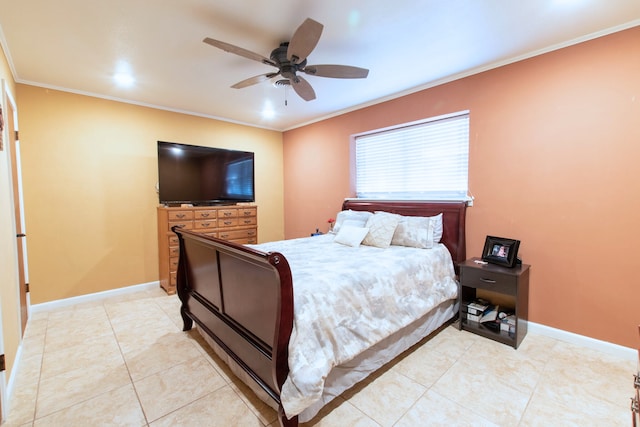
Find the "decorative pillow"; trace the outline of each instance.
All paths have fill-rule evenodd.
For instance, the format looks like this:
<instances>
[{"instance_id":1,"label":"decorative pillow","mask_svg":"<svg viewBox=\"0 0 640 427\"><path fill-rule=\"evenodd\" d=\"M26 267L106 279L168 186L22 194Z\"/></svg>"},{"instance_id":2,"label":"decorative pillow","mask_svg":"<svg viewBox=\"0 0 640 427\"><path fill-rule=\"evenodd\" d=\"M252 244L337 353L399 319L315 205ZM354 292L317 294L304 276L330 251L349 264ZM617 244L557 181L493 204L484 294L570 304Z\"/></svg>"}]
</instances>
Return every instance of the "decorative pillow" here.
<instances>
[{"instance_id":1,"label":"decorative pillow","mask_svg":"<svg viewBox=\"0 0 640 427\"><path fill-rule=\"evenodd\" d=\"M393 236L391 244L398 246L403 246L427 249L432 248L434 243L434 224L436 221L428 217L423 217L403 216L400 220Z\"/></svg>"},{"instance_id":2,"label":"decorative pillow","mask_svg":"<svg viewBox=\"0 0 640 427\"><path fill-rule=\"evenodd\" d=\"M333 232L338 233L343 225L345 221L356 221L360 227L364 227L366 223L367 219L373 215L373 213L368 211L360 211L346 210L338 213L336 217L336 222L334 223ZM351 224L355 225L354 223Z\"/></svg>"},{"instance_id":3,"label":"decorative pillow","mask_svg":"<svg viewBox=\"0 0 640 427\"><path fill-rule=\"evenodd\" d=\"M443 235L443 214L441 213L435 216L429 217L432 221L434 223L433 236L433 242L438 244L441 240Z\"/></svg>"},{"instance_id":4,"label":"decorative pillow","mask_svg":"<svg viewBox=\"0 0 640 427\"><path fill-rule=\"evenodd\" d=\"M369 231L369 229L364 227L360 227L343 224L340 230L334 238L334 242L353 247L358 247L361 243Z\"/></svg>"},{"instance_id":5,"label":"decorative pillow","mask_svg":"<svg viewBox=\"0 0 640 427\"><path fill-rule=\"evenodd\" d=\"M367 220L366 227L370 230L361 244L382 248L388 248L390 245L396 228L401 217L400 215L383 212L377 212Z\"/></svg>"}]
</instances>

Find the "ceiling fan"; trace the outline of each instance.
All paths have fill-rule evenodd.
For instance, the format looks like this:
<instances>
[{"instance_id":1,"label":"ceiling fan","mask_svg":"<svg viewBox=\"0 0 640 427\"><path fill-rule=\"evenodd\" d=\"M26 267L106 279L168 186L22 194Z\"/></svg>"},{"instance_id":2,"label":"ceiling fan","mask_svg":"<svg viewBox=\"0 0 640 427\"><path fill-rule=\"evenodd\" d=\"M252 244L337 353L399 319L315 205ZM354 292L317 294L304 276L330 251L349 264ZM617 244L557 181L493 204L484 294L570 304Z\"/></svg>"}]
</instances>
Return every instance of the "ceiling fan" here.
<instances>
[{"instance_id":1,"label":"ceiling fan","mask_svg":"<svg viewBox=\"0 0 640 427\"><path fill-rule=\"evenodd\" d=\"M313 76L335 78L367 78L369 70L353 66L339 65L307 65L307 57L317 45L323 29L323 25L313 19L307 18L297 29L289 42L284 42L278 47L272 51L269 58L234 45L207 37L203 42L228 52L278 68L277 71L256 76L241 81L230 87L238 89L246 87L269 80L279 75L284 78L276 83L282 85L291 85L297 94L307 102L316 98L315 92L310 84L301 76L296 73L300 72Z\"/></svg>"}]
</instances>

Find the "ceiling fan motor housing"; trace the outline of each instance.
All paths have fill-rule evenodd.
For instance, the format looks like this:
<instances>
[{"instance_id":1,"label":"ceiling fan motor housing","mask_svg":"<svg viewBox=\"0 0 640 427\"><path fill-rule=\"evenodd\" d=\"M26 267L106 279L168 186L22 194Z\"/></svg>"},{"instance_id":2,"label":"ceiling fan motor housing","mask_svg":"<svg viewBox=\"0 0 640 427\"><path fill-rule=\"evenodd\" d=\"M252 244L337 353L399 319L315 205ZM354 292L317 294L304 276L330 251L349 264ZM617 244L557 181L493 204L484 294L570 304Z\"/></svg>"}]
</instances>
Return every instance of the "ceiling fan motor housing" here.
<instances>
[{"instance_id":1,"label":"ceiling fan motor housing","mask_svg":"<svg viewBox=\"0 0 640 427\"><path fill-rule=\"evenodd\" d=\"M279 47L275 49L271 52L270 59L277 65L280 70L280 74L284 77L291 80L297 81L296 72L303 69L307 63L307 59L306 58L302 61L298 63L293 63L287 58L288 42L282 42Z\"/></svg>"}]
</instances>

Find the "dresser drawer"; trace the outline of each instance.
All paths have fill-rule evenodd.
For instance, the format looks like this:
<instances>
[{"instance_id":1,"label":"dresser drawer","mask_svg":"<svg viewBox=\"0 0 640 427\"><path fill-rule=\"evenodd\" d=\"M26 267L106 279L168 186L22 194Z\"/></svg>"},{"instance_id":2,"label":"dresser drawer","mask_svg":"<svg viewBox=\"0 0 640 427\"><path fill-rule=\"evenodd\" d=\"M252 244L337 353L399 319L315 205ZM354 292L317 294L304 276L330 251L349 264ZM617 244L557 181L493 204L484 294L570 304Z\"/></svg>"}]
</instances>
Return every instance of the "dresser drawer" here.
<instances>
[{"instance_id":1,"label":"dresser drawer","mask_svg":"<svg viewBox=\"0 0 640 427\"><path fill-rule=\"evenodd\" d=\"M171 257L169 261L169 268L171 272L173 272L177 271L177 269L179 261L179 257Z\"/></svg>"},{"instance_id":2,"label":"dresser drawer","mask_svg":"<svg viewBox=\"0 0 640 427\"><path fill-rule=\"evenodd\" d=\"M195 213L195 219L213 219L217 218L217 211L215 210L196 210Z\"/></svg>"},{"instance_id":3,"label":"dresser drawer","mask_svg":"<svg viewBox=\"0 0 640 427\"><path fill-rule=\"evenodd\" d=\"M168 217L169 221L175 221L192 220L194 217L194 212L191 210L185 210L183 211L179 210L181 211L169 211L168 213Z\"/></svg>"},{"instance_id":4,"label":"dresser drawer","mask_svg":"<svg viewBox=\"0 0 640 427\"><path fill-rule=\"evenodd\" d=\"M192 220L186 220L184 221L169 221L168 224L168 230L172 232L171 228L174 226L177 226L181 228L189 230L194 228L194 221Z\"/></svg>"},{"instance_id":5,"label":"dresser drawer","mask_svg":"<svg viewBox=\"0 0 640 427\"><path fill-rule=\"evenodd\" d=\"M254 215L254 217L239 217L238 220L238 225L241 226L253 225L257 225L257 219Z\"/></svg>"},{"instance_id":6,"label":"dresser drawer","mask_svg":"<svg viewBox=\"0 0 640 427\"><path fill-rule=\"evenodd\" d=\"M469 268L463 267L461 270L461 281L464 286L489 290L509 295L516 295L517 289L517 277L512 275L502 273L493 271L485 270L478 268Z\"/></svg>"},{"instance_id":7,"label":"dresser drawer","mask_svg":"<svg viewBox=\"0 0 640 427\"><path fill-rule=\"evenodd\" d=\"M169 245L170 247L179 245L179 240L178 236L174 233L173 232L169 235L168 239Z\"/></svg>"},{"instance_id":8,"label":"dresser drawer","mask_svg":"<svg viewBox=\"0 0 640 427\"><path fill-rule=\"evenodd\" d=\"M179 246L173 246L169 248L169 256L172 257L178 257L179 255Z\"/></svg>"},{"instance_id":9,"label":"dresser drawer","mask_svg":"<svg viewBox=\"0 0 640 427\"><path fill-rule=\"evenodd\" d=\"M218 234L220 239L229 240L234 241L240 239L244 239L255 238L258 232L254 229L243 229L241 230L227 230L229 231L221 230Z\"/></svg>"},{"instance_id":10,"label":"dresser drawer","mask_svg":"<svg viewBox=\"0 0 640 427\"><path fill-rule=\"evenodd\" d=\"M242 208L238 210L238 216L241 217L257 216L257 208L253 207L254 208Z\"/></svg>"},{"instance_id":11,"label":"dresser drawer","mask_svg":"<svg viewBox=\"0 0 640 427\"><path fill-rule=\"evenodd\" d=\"M221 209L219 210L218 211L218 218L236 218L238 215L238 210L236 209Z\"/></svg>"},{"instance_id":12,"label":"dresser drawer","mask_svg":"<svg viewBox=\"0 0 640 427\"><path fill-rule=\"evenodd\" d=\"M217 227L217 220L205 219L207 220L198 220L194 221L194 228L195 230L199 230L215 228Z\"/></svg>"},{"instance_id":13,"label":"dresser drawer","mask_svg":"<svg viewBox=\"0 0 640 427\"><path fill-rule=\"evenodd\" d=\"M239 225L239 220L236 216L236 218L220 218L218 221L218 227L222 228L226 228L235 227Z\"/></svg>"}]
</instances>

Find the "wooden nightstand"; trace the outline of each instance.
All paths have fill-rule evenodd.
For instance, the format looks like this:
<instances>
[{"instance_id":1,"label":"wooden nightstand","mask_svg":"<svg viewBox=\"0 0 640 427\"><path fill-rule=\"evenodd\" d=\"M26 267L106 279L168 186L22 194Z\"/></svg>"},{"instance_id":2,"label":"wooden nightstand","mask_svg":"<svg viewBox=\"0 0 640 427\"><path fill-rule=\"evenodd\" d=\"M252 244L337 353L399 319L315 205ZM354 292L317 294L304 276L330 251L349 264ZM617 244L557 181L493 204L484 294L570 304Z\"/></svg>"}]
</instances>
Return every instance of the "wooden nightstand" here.
<instances>
[{"instance_id":1,"label":"wooden nightstand","mask_svg":"<svg viewBox=\"0 0 640 427\"><path fill-rule=\"evenodd\" d=\"M529 278L530 265L525 264L519 265L513 268L508 268L490 264L479 264L474 261L480 258L472 258L460 264L459 307L459 329L465 330L517 348L527 332L528 310ZM506 307L514 311L515 321L515 331L511 333L507 331L493 331L480 323L469 320L467 316L467 305L476 299L478 290L488 291L499 296L501 309L505 308L503 301L507 301Z\"/></svg>"}]
</instances>

